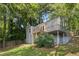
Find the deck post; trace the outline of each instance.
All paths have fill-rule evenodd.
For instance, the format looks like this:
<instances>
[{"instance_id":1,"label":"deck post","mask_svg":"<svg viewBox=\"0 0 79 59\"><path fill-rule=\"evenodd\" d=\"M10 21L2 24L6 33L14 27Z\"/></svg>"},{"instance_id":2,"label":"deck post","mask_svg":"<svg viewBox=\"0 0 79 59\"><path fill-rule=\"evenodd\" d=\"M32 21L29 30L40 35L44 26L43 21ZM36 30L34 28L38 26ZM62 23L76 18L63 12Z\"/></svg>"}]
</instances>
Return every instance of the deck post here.
<instances>
[{"instance_id":1,"label":"deck post","mask_svg":"<svg viewBox=\"0 0 79 59\"><path fill-rule=\"evenodd\" d=\"M37 34L36 32L36 37L34 38L37 38Z\"/></svg>"},{"instance_id":2,"label":"deck post","mask_svg":"<svg viewBox=\"0 0 79 59\"><path fill-rule=\"evenodd\" d=\"M63 32L63 45L64 43L64 38L65 34Z\"/></svg>"},{"instance_id":3,"label":"deck post","mask_svg":"<svg viewBox=\"0 0 79 59\"><path fill-rule=\"evenodd\" d=\"M59 46L59 31L57 31L57 46Z\"/></svg>"}]
</instances>

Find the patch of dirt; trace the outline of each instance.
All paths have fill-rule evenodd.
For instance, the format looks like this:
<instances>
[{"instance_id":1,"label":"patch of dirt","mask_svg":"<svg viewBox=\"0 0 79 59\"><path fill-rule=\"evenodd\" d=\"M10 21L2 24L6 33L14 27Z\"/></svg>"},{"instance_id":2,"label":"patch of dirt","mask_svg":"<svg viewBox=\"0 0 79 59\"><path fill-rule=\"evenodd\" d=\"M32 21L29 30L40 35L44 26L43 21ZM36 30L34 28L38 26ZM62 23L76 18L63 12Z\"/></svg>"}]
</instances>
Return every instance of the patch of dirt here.
<instances>
[{"instance_id":1,"label":"patch of dirt","mask_svg":"<svg viewBox=\"0 0 79 59\"><path fill-rule=\"evenodd\" d=\"M75 53L70 53L70 51L67 55L66 53L66 56L79 56L79 52Z\"/></svg>"},{"instance_id":2,"label":"patch of dirt","mask_svg":"<svg viewBox=\"0 0 79 59\"><path fill-rule=\"evenodd\" d=\"M23 48L25 48L33 46L30 44L22 44L18 47Z\"/></svg>"}]
</instances>

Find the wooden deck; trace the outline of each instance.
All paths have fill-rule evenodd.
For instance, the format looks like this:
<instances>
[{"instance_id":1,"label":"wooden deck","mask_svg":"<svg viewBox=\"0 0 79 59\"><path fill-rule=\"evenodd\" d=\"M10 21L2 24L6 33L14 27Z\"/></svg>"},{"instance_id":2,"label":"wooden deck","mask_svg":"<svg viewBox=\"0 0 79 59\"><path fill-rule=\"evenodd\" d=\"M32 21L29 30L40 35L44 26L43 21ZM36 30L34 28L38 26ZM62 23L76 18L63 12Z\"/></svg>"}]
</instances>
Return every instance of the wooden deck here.
<instances>
[{"instance_id":1,"label":"wooden deck","mask_svg":"<svg viewBox=\"0 0 79 59\"><path fill-rule=\"evenodd\" d=\"M38 32L49 32L58 30L63 31L64 31L63 24L61 24L61 20L59 16L58 18L56 18L47 22L43 23L38 25L33 28L33 33Z\"/></svg>"}]
</instances>

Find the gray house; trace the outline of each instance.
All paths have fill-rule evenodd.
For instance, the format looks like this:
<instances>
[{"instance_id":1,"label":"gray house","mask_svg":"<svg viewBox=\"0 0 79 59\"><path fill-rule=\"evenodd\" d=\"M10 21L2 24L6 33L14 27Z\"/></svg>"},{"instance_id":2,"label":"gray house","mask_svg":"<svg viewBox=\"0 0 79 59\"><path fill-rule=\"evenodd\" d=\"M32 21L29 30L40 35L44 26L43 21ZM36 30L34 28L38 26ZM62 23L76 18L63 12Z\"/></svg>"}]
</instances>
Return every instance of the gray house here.
<instances>
[{"instance_id":1,"label":"gray house","mask_svg":"<svg viewBox=\"0 0 79 59\"><path fill-rule=\"evenodd\" d=\"M63 17L57 17L44 23L42 23L36 26L27 26L26 37L26 42L30 44L34 43L34 39L38 37L38 35L42 32L46 32L50 34L53 34L55 38L53 39L55 39L54 42L55 45L64 44L68 43L71 38L69 35L69 33L70 32L66 31L66 27L67 23L66 25L65 20Z\"/></svg>"}]
</instances>

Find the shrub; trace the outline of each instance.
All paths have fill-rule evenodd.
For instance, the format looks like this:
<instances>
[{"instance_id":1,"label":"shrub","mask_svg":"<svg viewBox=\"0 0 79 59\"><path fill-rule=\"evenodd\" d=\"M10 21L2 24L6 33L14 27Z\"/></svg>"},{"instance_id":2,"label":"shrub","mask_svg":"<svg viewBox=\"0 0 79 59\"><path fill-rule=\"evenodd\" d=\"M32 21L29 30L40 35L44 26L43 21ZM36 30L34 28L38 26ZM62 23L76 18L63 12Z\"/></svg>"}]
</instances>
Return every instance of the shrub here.
<instances>
[{"instance_id":1,"label":"shrub","mask_svg":"<svg viewBox=\"0 0 79 59\"><path fill-rule=\"evenodd\" d=\"M52 46L54 43L54 36L50 34L46 33L42 33L44 34L40 34L38 37L38 38L35 39L35 43L36 43L38 47L52 47Z\"/></svg>"}]
</instances>

